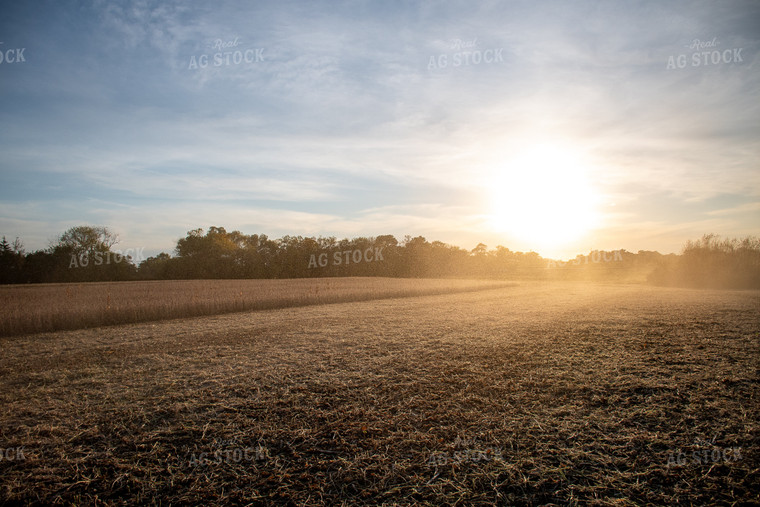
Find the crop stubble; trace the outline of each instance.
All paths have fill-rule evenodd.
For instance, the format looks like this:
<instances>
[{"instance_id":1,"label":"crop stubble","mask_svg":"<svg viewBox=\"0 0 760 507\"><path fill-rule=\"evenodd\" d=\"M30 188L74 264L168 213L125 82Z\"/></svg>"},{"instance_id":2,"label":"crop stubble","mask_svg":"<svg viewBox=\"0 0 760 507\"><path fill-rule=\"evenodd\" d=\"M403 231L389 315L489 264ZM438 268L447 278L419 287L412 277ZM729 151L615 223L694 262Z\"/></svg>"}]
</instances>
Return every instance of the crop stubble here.
<instances>
[{"instance_id":1,"label":"crop stubble","mask_svg":"<svg viewBox=\"0 0 760 507\"><path fill-rule=\"evenodd\" d=\"M25 459L0 462L0 496L8 501L109 503L186 502L292 503L301 505L374 503L429 504L665 504L760 503L758 381L760 350L760 294L756 291L698 291L626 285L588 285L573 283L525 283L496 290L292 308L1 339L2 404L0 447L23 446ZM694 452L708 445L718 449L739 449L739 458L697 463ZM256 449L244 459L230 459L233 449ZM671 457L679 452L690 459L679 465ZM200 464L196 458L204 452L213 457Z\"/></svg>"}]
</instances>

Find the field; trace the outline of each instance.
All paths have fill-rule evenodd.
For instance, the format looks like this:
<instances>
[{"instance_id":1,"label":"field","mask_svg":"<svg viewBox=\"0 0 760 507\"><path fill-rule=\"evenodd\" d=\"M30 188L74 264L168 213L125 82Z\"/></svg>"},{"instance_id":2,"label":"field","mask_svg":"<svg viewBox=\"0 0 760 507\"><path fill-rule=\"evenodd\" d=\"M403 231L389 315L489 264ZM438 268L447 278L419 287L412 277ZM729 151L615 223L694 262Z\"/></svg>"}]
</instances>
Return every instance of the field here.
<instances>
[{"instance_id":1,"label":"field","mask_svg":"<svg viewBox=\"0 0 760 507\"><path fill-rule=\"evenodd\" d=\"M61 504L125 504L456 505L732 505L760 505L760 292L669 289L637 285L521 282L466 292L451 284L445 293L355 301L265 309L255 311L0 338L0 449L0 499L8 503ZM415 280L417 290L429 289L428 281Z\"/></svg>"},{"instance_id":2,"label":"field","mask_svg":"<svg viewBox=\"0 0 760 507\"><path fill-rule=\"evenodd\" d=\"M10 285L0 286L0 336L92 327L245 311L342 302L455 292L509 285L503 282L441 279L431 280L372 278L316 278L281 280L202 280L115 282L65 284Z\"/></svg>"}]
</instances>

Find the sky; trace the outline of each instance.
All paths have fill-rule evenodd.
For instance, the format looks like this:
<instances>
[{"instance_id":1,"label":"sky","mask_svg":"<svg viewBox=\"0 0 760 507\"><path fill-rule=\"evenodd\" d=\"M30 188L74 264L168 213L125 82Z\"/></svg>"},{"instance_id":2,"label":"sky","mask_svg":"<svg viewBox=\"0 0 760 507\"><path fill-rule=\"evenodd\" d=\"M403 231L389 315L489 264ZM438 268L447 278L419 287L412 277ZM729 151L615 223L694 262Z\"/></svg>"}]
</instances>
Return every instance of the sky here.
<instances>
[{"instance_id":1,"label":"sky","mask_svg":"<svg viewBox=\"0 0 760 507\"><path fill-rule=\"evenodd\" d=\"M686 241L710 233L733 237L760 236L760 5L757 1L493 1L489 2L313 1L190 2L186 1L37 1L4 3L0 20L0 235L21 238L28 252L45 248L68 228L79 225L107 226L121 238L117 247L141 249L147 255L170 252L189 230L214 226L255 234L350 238L392 234L400 240L410 234L472 250L479 242L564 260L594 249L654 250L678 253Z\"/></svg>"}]
</instances>

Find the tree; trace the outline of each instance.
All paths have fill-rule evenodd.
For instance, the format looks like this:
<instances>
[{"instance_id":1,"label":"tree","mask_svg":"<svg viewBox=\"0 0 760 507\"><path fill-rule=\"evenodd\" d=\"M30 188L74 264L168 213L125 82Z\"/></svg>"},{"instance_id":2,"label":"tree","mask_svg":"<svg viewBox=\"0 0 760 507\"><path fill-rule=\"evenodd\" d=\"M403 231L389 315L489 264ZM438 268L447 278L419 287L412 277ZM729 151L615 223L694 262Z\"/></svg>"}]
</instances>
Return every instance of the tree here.
<instances>
[{"instance_id":1,"label":"tree","mask_svg":"<svg viewBox=\"0 0 760 507\"><path fill-rule=\"evenodd\" d=\"M119 242L118 236L105 227L79 226L71 228L65 232L58 238L58 242L54 247L62 247L70 250L76 255L86 255L90 257L97 252L105 253L110 251L111 247Z\"/></svg>"},{"instance_id":2,"label":"tree","mask_svg":"<svg viewBox=\"0 0 760 507\"><path fill-rule=\"evenodd\" d=\"M423 277L428 276L432 262L431 253L432 247L423 236L412 238L408 235L404 238L404 260L405 266L403 266L402 276L415 277Z\"/></svg>"},{"instance_id":3,"label":"tree","mask_svg":"<svg viewBox=\"0 0 760 507\"><path fill-rule=\"evenodd\" d=\"M60 282L101 281L113 281L130 280L135 278L137 270L130 257L120 255L110 249L119 242L118 236L106 227L90 226L77 226L69 229L60 236L57 242L48 249L47 253L52 256L50 260L36 259L37 268L44 267L50 270L48 276L42 275L47 281Z\"/></svg>"},{"instance_id":4,"label":"tree","mask_svg":"<svg viewBox=\"0 0 760 507\"><path fill-rule=\"evenodd\" d=\"M17 237L11 245L4 235L0 246L0 283L6 284L11 283L21 283L24 258L24 252L23 245Z\"/></svg>"},{"instance_id":5,"label":"tree","mask_svg":"<svg viewBox=\"0 0 760 507\"><path fill-rule=\"evenodd\" d=\"M239 278L245 275L244 261L245 257L242 253L249 243L250 239L238 231L228 232L222 227L211 226L205 236L201 228L188 231L187 236L179 240L175 251L179 259L181 277L194 279L215 278Z\"/></svg>"},{"instance_id":6,"label":"tree","mask_svg":"<svg viewBox=\"0 0 760 507\"><path fill-rule=\"evenodd\" d=\"M163 280L172 278L172 274L171 269L173 260L170 255L164 252L162 252L155 257L150 257L147 259L142 261L139 266L139 276L141 279L154 280Z\"/></svg>"}]
</instances>

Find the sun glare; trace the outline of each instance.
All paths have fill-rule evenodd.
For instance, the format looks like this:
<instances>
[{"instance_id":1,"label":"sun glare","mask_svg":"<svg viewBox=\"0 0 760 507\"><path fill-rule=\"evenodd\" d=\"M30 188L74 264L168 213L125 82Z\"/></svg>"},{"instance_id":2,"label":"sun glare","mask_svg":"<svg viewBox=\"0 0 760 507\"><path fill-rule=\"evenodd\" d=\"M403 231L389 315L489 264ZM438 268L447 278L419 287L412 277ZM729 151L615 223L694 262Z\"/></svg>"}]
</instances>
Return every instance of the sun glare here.
<instances>
[{"instance_id":1,"label":"sun glare","mask_svg":"<svg viewBox=\"0 0 760 507\"><path fill-rule=\"evenodd\" d=\"M537 250L553 250L563 245L580 239L594 227L596 219L596 195L589 181L589 167L577 152L560 145L536 144L527 148L494 169L490 184L490 220L493 229L529 244Z\"/></svg>"}]
</instances>

